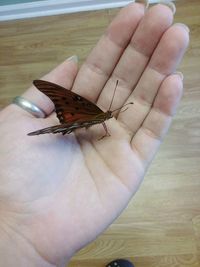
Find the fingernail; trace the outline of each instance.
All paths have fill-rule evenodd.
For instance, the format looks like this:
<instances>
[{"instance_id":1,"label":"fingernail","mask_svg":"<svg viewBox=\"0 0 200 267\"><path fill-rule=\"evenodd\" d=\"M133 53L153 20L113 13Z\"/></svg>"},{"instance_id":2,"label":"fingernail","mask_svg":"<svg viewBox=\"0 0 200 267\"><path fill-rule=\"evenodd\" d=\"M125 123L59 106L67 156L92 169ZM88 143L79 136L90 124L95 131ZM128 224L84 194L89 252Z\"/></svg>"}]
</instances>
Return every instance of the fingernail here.
<instances>
[{"instance_id":1,"label":"fingernail","mask_svg":"<svg viewBox=\"0 0 200 267\"><path fill-rule=\"evenodd\" d=\"M72 61L76 63L78 63L78 56L76 55L74 55L72 56L68 58L67 57L67 61Z\"/></svg>"},{"instance_id":2,"label":"fingernail","mask_svg":"<svg viewBox=\"0 0 200 267\"><path fill-rule=\"evenodd\" d=\"M172 13L175 14L176 12L176 7L174 3L170 1L164 0L160 0L159 3L167 6L171 9Z\"/></svg>"},{"instance_id":3,"label":"fingernail","mask_svg":"<svg viewBox=\"0 0 200 267\"><path fill-rule=\"evenodd\" d=\"M175 23L174 25L180 26L184 28L189 34L190 30L188 26L182 23Z\"/></svg>"},{"instance_id":4,"label":"fingernail","mask_svg":"<svg viewBox=\"0 0 200 267\"><path fill-rule=\"evenodd\" d=\"M179 75L179 76L183 82L184 79L184 76L182 72L180 72L178 71L173 74L178 75Z\"/></svg>"},{"instance_id":5,"label":"fingernail","mask_svg":"<svg viewBox=\"0 0 200 267\"><path fill-rule=\"evenodd\" d=\"M146 9L147 9L149 5L149 1L147 0L135 0L135 3L140 3L144 5Z\"/></svg>"}]
</instances>

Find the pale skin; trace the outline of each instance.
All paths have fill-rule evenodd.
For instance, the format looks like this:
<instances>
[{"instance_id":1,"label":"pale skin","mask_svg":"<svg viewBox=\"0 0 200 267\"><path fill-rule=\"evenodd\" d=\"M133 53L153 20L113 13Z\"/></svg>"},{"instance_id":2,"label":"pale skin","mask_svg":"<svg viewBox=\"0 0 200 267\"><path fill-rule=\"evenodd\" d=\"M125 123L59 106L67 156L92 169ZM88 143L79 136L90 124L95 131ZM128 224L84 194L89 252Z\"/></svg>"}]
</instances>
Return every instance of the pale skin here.
<instances>
[{"instance_id":1,"label":"pale skin","mask_svg":"<svg viewBox=\"0 0 200 267\"><path fill-rule=\"evenodd\" d=\"M37 119L13 103L0 112L0 234L0 266L37 266L64 266L76 252L93 240L117 218L131 199L141 183L148 167L159 147L170 125L183 92L183 83L181 75L175 72L188 45L189 39L187 28L183 25L177 24L173 25L173 14L169 7L162 5L157 5L151 8L146 12L144 5L137 3L124 7L112 22L79 70L76 63L73 59L65 61L43 78L72 90L90 100L106 111L109 106L117 78L119 83L113 103L112 110L128 102L133 102L126 111L107 121L106 125L111 136L98 140L104 133L103 125L97 125L87 130L82 129L72 134L64 136L58 135L27 136L27 133L42 128L58 124L55 114L51 114L54 108L53 103L33 86L22 95L44 110L49 116L45 119Z\"/></svg>"}]
</instances>

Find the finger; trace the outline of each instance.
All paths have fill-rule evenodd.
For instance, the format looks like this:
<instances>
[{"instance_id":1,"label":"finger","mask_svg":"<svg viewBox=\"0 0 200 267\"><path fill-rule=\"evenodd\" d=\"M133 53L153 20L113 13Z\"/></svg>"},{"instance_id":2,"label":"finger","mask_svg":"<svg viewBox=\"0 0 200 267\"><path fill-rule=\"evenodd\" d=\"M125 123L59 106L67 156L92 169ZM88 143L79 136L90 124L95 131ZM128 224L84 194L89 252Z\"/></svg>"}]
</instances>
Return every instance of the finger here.
<instances>
[{"instance_id":1,"label":"finger","mask_svg":"<svg viewBox=\"0 0 200 267\"><path fill-rule=\"evenodd\" d=\"M105 84L108 78L111 74L121 55L126 47L132 36L139 22L143 16L145 8L143 4L133 3L122 9L112 22L106 31L92 51L85 62L80 69L73 87L73 91L83 96L92 101L96 101L98 97L101 90Z\"/></svg>"},{"instance_id":2,"label":"finger","mask_svg":"<svg viewBox=\"0 0 200 267\"><path fill-rule=\"evenodd\" d=\"M72 86L78 70L77 62L77 58L78 57L74 56L66 60L50 72L41 78L41 79L55 83L60 85L66 88L70 89ZM54 105L52 101L45 95L38 90L33 84L22 96L26 99L32 102L41 109L48 115L51 114L54 109ZM21 112L26 112L24 110L20 108ZM11 105L13 106L18 107L15 105Z\"/></svg>"},{"instance_id":3,"label":"finger","mask_svg":"<svg viewBox=\"0 0 200 267\"><path fill-rule=\"evenodd\" d=\"M138 27L131 40L120 59L113 72L111 78L107 83L100 96L98 102L98 104L106 109L109 107L110 100L112 97L113 91L115 87L116 80L119 80L119 85L116 92L114 104L112 108L115 109L123 105L126 100L131 93L145 69L154 50L163 34L169 27L172 23L173 19L173 14L171 9L167 6L159 4L149 9L149 10L140 22Z\"/></svg>"},{"instance_id":4,"label":"finger","mask_svg":"<svg viewBox=\"0 0 200 267\"><path fill-rule=\"evenodd\" d=\"M150 61L148 65L140 79L135 89L131 95L126 102L135 102L126 112L119 114L118 119L124 123L129 129L133 134L137 131L140 126L147 115L150 109L161 84L166 76L174 72L179 64L188 45L189 39L189 35L187 30L183 27L175 24L166 31L154 52ZM135 115L133 119L133 114Z\"/></svg>"},{"instance_id":5,"label":"finger","mask_svg":"<svg viewBox=\"0 0 200 267\"><path fill-rule=\"evenodd\" d=\"M168 131L170 125L173 117L176 111L177 106L179 103L182 95L183 87L182 77L178 74L174 74L167 77L163 82L156 97L154 104L151 110L138 131L133 138L131 142L131 146L134 151L138 156L144 165L146 168L148 164L151 161L167 131Z\"/></svg>"}]
</instances>

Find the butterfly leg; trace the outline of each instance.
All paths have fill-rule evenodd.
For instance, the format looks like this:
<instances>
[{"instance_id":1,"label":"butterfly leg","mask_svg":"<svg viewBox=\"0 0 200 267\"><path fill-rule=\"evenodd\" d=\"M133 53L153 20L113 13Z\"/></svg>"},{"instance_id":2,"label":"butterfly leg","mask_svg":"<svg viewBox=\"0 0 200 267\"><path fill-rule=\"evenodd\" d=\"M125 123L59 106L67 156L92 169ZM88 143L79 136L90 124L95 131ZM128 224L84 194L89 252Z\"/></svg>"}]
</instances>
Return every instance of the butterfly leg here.
<instances>
[{"instance_id":1,"label":"butterfly leg","mask_svg":"<svg viewBox=\"0 0 200 267\"><path fill-rule=\"evenodd\" d=\"M107 127L105 123L105 122L102 123L104 130L105 128L105 135L104 135L98 140L102 140L104 137L108 137L111 136L107 129Z\"/></svg>"}]
</instances>

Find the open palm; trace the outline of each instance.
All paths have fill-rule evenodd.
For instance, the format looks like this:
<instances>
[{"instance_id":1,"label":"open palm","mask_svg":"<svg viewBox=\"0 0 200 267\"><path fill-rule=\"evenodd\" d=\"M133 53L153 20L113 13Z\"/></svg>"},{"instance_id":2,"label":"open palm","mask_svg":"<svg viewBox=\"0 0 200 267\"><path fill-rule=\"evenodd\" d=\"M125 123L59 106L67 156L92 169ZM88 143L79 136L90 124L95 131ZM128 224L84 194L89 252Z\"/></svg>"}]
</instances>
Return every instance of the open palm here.
<instances>
[{"instance_id":1,"label":"open palm","mask_svg":"<svg viewBox=\"0 0 200 267\"><path fill-rule=\"evenodd\" d=\"M156 152L171 122L172 117L182 94L182 80L180 74L173 74L183 55L188 44L188 32L180 23L172 26L173 14L167 6L157 5L145 13L144 6L140 4L131 4L122 10L112 22L79 71L75 60L67 60L42 79L59 84L83 96L96 104L102 109L106 111L109 107L117 79L119 82L112 108L117 108L128 102L133 102L125 112L118 113L115 118L106 121L107 127L111 136L98 140L104 133L103 125L97 125L87 129L78 130L74 133L66 136L56 135L27 136L27 133L42 128L58 124L53 108L53 103L33 86L22 95L42 108L49 116L45 119L38 119L13 104L4 109L0 114L0 144L2 152L0 156L0 170L1 174L0 197L2 201L0 207L4 215L4 227L17 233L34 248L41 257L51 264L64 264L76 251L95 238L120 214L140 185L148 166Z\"/></svg>"}]
</instances>

